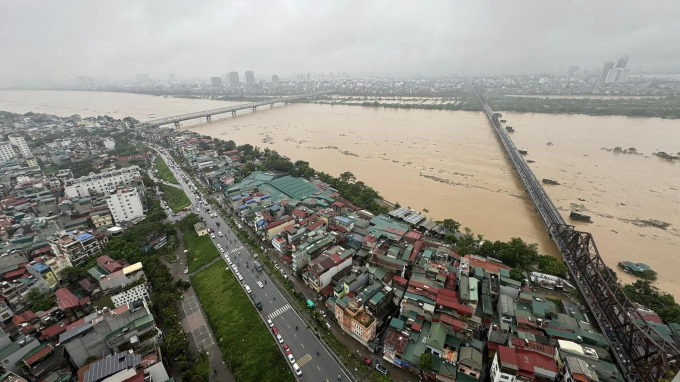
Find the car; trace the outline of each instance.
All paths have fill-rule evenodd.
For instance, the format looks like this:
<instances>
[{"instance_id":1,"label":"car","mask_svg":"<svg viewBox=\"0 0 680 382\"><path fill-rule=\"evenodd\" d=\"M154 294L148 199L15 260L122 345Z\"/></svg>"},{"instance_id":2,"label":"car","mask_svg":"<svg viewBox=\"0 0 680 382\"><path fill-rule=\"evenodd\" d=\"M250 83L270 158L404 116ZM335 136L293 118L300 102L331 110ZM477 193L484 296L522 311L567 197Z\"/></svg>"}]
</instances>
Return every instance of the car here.
<instances>
[{"instance_id":1,"label":"car","mask_svg":"<svg viewBox=\"0 0 680 382\"><path fill-rule=\"evenodd\" d=\"M211 227L210 230L211 233L214 233L215 231L214 227Z\"/></svg>"},{"instance_id":2,"label":"car","mask_svg":"<svg viewBox=\"0 0 680 382\"><path fill-rule=\"evenodd\" d=\"M184 271L184 274L187 274L188 272L188 267L186 267Z\"/></svg>"},{"instance_id":3,"label":"car","mask_svg":"<svg viewBox=\"0 0 680 382\"><path fill-rule=\"evenodd\" d=\"M269 327L273 327L274 325L271 319L267 319L269 320L267 322Z\"/></svg>"},{"instance_id":4,"label":"car","mask_svg":"<svg viewBox=\"0 0 680 382\"><path fill-rule=\"evenodd\" d=\"M326 313L322 310L319 311L319 313L323 316L321 317L326 318Z\"/></svg>"},{"instance_id":5,"label":"car","mask_svg":"<svg viewBox=\"0 0 680 382\"><path fill-rule=\"evenodd\" d=\"M272 328L272 333L273 331L274 335L277 335L278 333L278 331L276 327L274 326L270 327Z\"/></svg>"},{"instance_id":6,"label":"car","mask_svg":"<svg viewBox=\"0 0 680 382\"><path fill-rule=\"evenodd\" d=\"M376 364L375 367L376 370L384 375L388 375L388 370L386 368L379 364Z\"/></svg>"},{"instance_id":7,"label":"car","mask_svg":"<svg viewBox=\"0 0 680 382\"><path fill-rule=\"evenodd\" d=\"M235 264L233 264L231 265L232 269L236 270L237 269L237 265Z\"/></svg>"},{"instance_id":8,"label":"car","mask_svg":"<svg viewBox=\"0 0 680 382\"><path fill-rule=\"evenodd\" d=\"M263 288L263 283L261 281L257 281L257 285L261 288Z\"/></svg>"},{"instance_id":9,"label":"car","mask_svg":"<svg viewBox=\"0 0 680 382\"><path fill-rule=\"evenodd\" d=\"M226 257L227 264L228 263L231 267L232 263L232 262L230 258L228 257Z\"/></svg>"},{"instance_id":10,"label":"car","mask_svg":"<svg viewBox=\"0 0 680 382\"><path fill-rule=\"evenodd\" d=\"M293 368L297 376L301 376L302 374L302 372L300 368L297 364L298 363L293 363Z\"/></svg>"},{"instance_id":11,"label":"car","mask_svg":"<svg viewBox=\"0 0 680 382\"><path fill-rule=\"evenodd\" d=\"M262 306L261 302L258 302L255 304L257 309L260 311L262 311Z\"/></svg>"},{"instance_id":12,"label":"car","mask_svg":"<svg viewBox=\"0 0 680 382\"><path fill-rule=\"evenodd\" d=\"M280 267L276 262L275 265L275 269L278 269L276 270L280 269Z\"/></svg>"},{"instance_id":13,"label":"car","mask_svg":"<svg viewBox=\"0 0 680 382\"><path fill-rule=\"evenodd\" d=\"M220 247L219 250L221 253L224 253L224 249Z\"/></svg>"},{"instance_id":14,"label":"car","mask_svg":"<svg viewBox=\"0 0 680 382\"><path fill-rule=\"evenodd\" d=\"M218 234L221 238L223 235L224 234L220 231L219 230Z\"/></svg>"},{"instance_id":15,"label":"car","mask_svg":"<svg viewBox=\"0 0 680 382\"><path fill-rule=\"evenodd\" d=\"M213 240L215 238L215 234L214 233L210 233L212 234L210 235Z\"/></svg>"},{"instance_id":16,"label":"car","mask_svg":"<svg viewBox=\"0 0 680 382\"><path fill-rule=\"evenodd\" d=\"M372 362L371 359L367 358L363 358L363 362L368 366L371 366Z\"/></svg>"},{"instance_id":17,"label":"car","mask_svg":"<svg viewBox=\"0 0 680 382\"><path fill-rule=\"evenodd\" d=\"M287 357L291 364L295 364L296 361L295 360L292 354L288 354Z\"/></svg>"},{"instance_id":18,"label":"car","mask_svg":"<svg viewBox=\"0 0 680 382\"><path fill-rule=\"evenodd\" d=\"M252 293L252 291L250 287L246 284L245 285L245 289L248 294Z\"/></svg>"},{"instance_id":19,"label":"car","mask_svg":"<svg viewBox=\"0 0 680 382\"><path fill-rule=\"evenodd\" d=\"M284 343L283 348L285 352L285 354L291 354L292 352L286 343L285 345Z\"/></svg>"},{"instance_id":20,"label":"car","mask_svg":"<svg viewBox=\"0 0 680 382\"><path fill-rule=\"evenodd\" d=\"M281 335L279 334L277 334L276 337L279 343L283 343L284 341Z\"/></svg>"},{"instance_id":21,"label":"car","mask_svg":"<svg viewBox=\"0 0 680 382\"><path fill-rule=\"evenodd\" d=\"M243 277L239 274L237 275L239 282L243 282L244 281Z\"/></svg>"}]
</instances>

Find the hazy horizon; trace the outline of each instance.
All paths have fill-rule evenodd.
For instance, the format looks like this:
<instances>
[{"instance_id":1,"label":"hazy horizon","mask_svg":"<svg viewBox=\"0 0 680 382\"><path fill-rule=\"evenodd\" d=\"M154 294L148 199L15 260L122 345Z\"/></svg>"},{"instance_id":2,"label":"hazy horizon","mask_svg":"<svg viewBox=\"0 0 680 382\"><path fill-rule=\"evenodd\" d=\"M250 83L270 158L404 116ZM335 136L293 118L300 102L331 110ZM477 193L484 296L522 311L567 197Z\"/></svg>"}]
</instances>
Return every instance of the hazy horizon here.
<instances>
[{"instance_id":1,"label":"hazy horizon","mask_svg":"<svg viewBox=\"0 0 680 382\"><path fill-rule=\"evenodd\" d=\"M200 77L221 76L228 72L253 70L257 78L277 73L281 77L301 73L345 72L368 75L401 74L441 75L459 73L519 73L562 72L572 65L589 70L627 54L630 58L628 69L667 68L680 71L680 52L675 41L680 32L680 7L673 1L633 4L614 1L554 3L533 0L522 2L435 1L424 3L395 3L384 1L327 2L291 1L272 3L263 1L233 2L206 0L175 4L153 0L145 2L124 1L108 4L79 1L62 3L30 1L3 3L0 18L1 41L6 56L0 62L0 77L9 79L26 77L71 78L83 75L124 79L145 72L153 78L165 79L170 72L180 77Z\"/></svg>"}]
</instances>

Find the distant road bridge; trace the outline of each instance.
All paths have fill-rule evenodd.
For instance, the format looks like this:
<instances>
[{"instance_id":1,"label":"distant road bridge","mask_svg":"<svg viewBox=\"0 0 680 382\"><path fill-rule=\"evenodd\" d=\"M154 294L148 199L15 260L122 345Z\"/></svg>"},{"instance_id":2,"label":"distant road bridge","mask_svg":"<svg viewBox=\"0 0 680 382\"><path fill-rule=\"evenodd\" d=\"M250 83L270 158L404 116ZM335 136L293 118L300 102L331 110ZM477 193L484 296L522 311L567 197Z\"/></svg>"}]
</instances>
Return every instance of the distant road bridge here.
<instances>
[{"instance_id":1,"label":"distant road bridge","mask_svg":"<svg viewBox=\"0 0 680 382\"><path fill-rule=\"evenodd\" d=\"M477 89L477 93L485 112L537 211L543 220L549 235L555 242L571 275L608 343L611 351L620 367L626 380L631 382L656 381L673 376L680 367L680 351L654 328L642 320L636 320L633 315L635 308L600 256L591 233L576 231L573 226L567 224L499 122L500 113L495 113L488 105L484 96Z\"/></svg>"},{"instance_id":2,"label":"distant road bridge","mask_svg":"<svg viewBox=\"0 0 680 382\"><path fill-rule=\"evenodd\" d=\"M320 92L316 92L293 96L271 99L239 105L185 114L157 119L137 124L135 126L139 128L150 127L157 127L162 125L174 123L177 128L179 128L180 122L192 119L201 118L205 118L209 123L211 120L211 116L231 112L234 117L237 111L241 110L250 109L254 111L260 106L269 105L273 108L274 103L285 103L311 97L313 97L332 93L332 91L322 91Z\"/></svg>"}]
</instances>

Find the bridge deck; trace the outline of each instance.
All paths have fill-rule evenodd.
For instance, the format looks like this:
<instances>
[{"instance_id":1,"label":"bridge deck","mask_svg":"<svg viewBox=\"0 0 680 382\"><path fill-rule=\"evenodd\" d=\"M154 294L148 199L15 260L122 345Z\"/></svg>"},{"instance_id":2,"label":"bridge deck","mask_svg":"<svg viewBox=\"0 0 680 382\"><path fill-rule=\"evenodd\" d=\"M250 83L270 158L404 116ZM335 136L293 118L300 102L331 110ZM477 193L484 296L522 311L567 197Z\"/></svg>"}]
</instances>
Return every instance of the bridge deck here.
<instances>
[{"instance_id":1,"label":"bridge deck","mask_svg":"<svg viewBox=\"0 0 680 382\"><path fill-rule=\"evenodd\" d=\"M321 91L294 96L282 97L255 102L221 108L214 109L190 113L147 121L136 125L136 127L142 128L147 127L155 127L172 123L176 123L187 120L199 118L208 117L219 114L239 111L240 110L251 109L266 105L272 105L276 103L289 102L297 100L331 93L331 91Z\"/></svg>"}]
</instances>

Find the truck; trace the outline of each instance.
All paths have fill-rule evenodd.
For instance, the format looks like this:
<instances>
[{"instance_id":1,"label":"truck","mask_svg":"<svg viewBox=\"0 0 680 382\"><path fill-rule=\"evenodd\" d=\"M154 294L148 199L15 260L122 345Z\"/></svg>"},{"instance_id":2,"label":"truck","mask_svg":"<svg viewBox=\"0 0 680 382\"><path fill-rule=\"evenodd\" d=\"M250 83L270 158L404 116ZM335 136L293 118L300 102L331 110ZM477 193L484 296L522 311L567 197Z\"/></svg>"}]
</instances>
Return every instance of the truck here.
<instances>
[{"instance_id":1,"label":"truck","mask_svg":"<svg viewBox=\"0 0 680 382\"><path fill-rule=\"evenodd\" d=\"M262 271L262 266L259 261L254 261L254 266L257 271Z\"/></svg>"}]
</instances>

